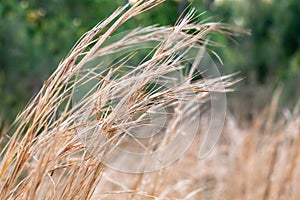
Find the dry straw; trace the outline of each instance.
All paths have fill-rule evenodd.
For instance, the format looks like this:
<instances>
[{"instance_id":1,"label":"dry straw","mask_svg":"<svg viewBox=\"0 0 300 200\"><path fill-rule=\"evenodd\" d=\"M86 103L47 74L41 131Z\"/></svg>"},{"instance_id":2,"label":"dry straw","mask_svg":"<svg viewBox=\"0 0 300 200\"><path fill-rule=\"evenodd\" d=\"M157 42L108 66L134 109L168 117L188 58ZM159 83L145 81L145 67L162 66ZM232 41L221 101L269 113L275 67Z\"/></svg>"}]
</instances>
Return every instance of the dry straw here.
<instances>
[{"instance_id":1,"label":"dry straw","mask_svg":"<svg viewBox=\"0 0 300 200\"><path fill-rule=\"evenodd\" d=\"M114 144L120 142L124 134L134 127L144 123L143 119L136 117L148 112L151 105L164 106L173 104L178 96L191 100L187 94L195 93L194 97L199 101L205 101L210 91L206 88L214 88L214 92L226 92L218 87L221 83L227 87L231 85L230 76L208 80L204 83L201 79L194 81L190 84L194 74L190 73L171 88L160 87L149 91L149 85L162 77L167 77L170 73L183 71L184 54L192 47L198 46L201 50L209 43L206 39L207 34L214 32L220 32L230 35L230 30L227 26L217 23L197 23L194 10L189 12L172 27L159 27L153 26L132 30L119 40L112 43L105 43L119 27L129 19L158 5L164 1L151 0L147 1L139 1L132 6L127 5L118 9L107 18L82 36L66 57L60 63L56 70L44 84L40 91L19 115L9 131L13 133L9 136L2 134L4 138L10 138L1 151L0 172L0 199L91 199L99 183L102 179L105 167L102 161L109 152ZM124 51L133 46L147 42L154 42L158 45L152 49L150 54L135 67L128 64L134 53L130 54L107 66L101 58ZM108 140L107 144L101 149L86 149L82 137L96 145L100 145L101 141L94 140L95 134L99 134ZM142 178L141 177L134 188L126 192L147 198L154 199L156 194L155 188L152 194L137 190ZM94 85L89 91L74 102L74 96L77 89L85 85L89 81L93 81ZM189 63L198 62L200 58L192 58ZM171 121L170 126L174 128L175 126ZM92 137L88 136L92 129ZM94 154L101 155L95 158ZM188 196L194 196L193 192ZM175 103L175 107L180 105Z\"/></svg>"}]
</instances>

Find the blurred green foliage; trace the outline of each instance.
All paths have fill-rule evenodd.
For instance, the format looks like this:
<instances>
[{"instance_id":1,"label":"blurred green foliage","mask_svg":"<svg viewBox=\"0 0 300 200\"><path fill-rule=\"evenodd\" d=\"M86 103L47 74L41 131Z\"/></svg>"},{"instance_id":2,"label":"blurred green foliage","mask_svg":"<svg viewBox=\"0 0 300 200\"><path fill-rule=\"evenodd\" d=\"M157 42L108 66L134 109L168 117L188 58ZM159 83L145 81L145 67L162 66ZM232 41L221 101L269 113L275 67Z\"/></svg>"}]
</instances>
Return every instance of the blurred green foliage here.
<instances>
[{"instance_id":1,"label":"blurred green foliage","mask_svg":"<svg viewBox=\"0 0 300 200\"><path fill-rule=\"evenodd\" d=\"M299 19L300 9L300 0L287 0L283 1L277 0L253 0L249 1L235 0L224 0L213 6L212 11L218 16L223 17L223 21L236 25L239 27L251 29L251 37L241 37L237 38L238 45L234 45L228 40L218 42L225 44L225 48L219 51L227 66L225 69L230 70L227 72L241 71L243 76L247 78L243 81L244 87L242 87L245 91L250 86L257 88L262 86L266 88L270 87L274 88L280 85L284 85L284 90L281 99L282 103L286 105L293 105L300 97L300 40L300 23ZM270 100L266 93L264 98ZM256 95L254 89L252 96Z\"/></svg>"},{"instance_id":2,"label":"blurred green foliage","mask_svg":"<svg viewBox=\"0 0 300 200\"><path fill-rule=\"evenodd\" d=\"M30 0L26 1L12 0L2 0L0 4L0 113L10 120L23 108L32 95L38 91L42 84L84 32L90 29L100 21L108 16L118 7L125 4L127 0L71 0ZM299 85L300 66L300 22L298 18L300 11L300 0L253 0L249 1L237 0L192 0L192 6L197 8L201 12L208 9L208 13L203 17L214 16L213 20L227 22L234 25L252 30L252 36L244 36L235 38L238 44L234 43L226 37L217 35L215 39L225 46L218 51L226 65L225 72L241 71L246 78L245 83L254 85L259 84L275 85L284 82L290 93L294 95L293 99L298 98L297 89ZM170 0L151 11L136 17L122 27L121 31L152 24L169 25L174 24L177 18L179 5L178 1Z\"/></svg>"}]
</instances>

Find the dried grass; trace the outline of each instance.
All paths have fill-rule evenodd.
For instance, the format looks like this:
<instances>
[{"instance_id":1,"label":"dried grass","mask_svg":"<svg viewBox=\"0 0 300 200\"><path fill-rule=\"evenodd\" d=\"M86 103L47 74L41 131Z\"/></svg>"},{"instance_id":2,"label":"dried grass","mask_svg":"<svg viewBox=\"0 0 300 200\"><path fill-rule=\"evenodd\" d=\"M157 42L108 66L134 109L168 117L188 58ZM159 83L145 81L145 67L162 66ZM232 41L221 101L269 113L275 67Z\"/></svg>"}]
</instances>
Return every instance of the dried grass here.
<instances>
[{"instance_id":1,"label":"dried grass","mask_svg":"<svg viewBox=\"0 0 300 200\"><path fill-rule=\"evenodd\" d=\"M183 71L186 53L195 46L201 52L206 45L212 44L206 40L206 35L216 31L230 35L230 27L216 23L196 23L193 11L188 13L173 27L149 27L136 29L127 33L119 40L110 43L106 43L116 30L130 18L157 5L163 1L148 0L144 2L140 1L131 7L126 6L118 9L110 16L83 36L46 82L38 94L19 115L10 129L2 127L1 140L9 138L0 155L0 199L295 199L300 195L297 189L299 182L299 119L297 108L289 121L281 121L275 117L279 92L275 96L270 108L256 118L248 130L241 130L236 124L233 118L228 118L221 141L204 161L197 158L198 145L203 136L199 133L190 148L180 160L168 167L152 173L130 174L119 172L105 167L103 161L113 148L115 144L126 145L126 142L137 142L129 132L133 128L146 123L144 118L139 117L150 110L153 105L160 107L172 105L175 110L165 132L175 133L182 130L178 128L178 116L183 118L195 113L197 109L186 106L183 102L194 101L205 102L210 92L226 92L220 85L227 87L232 85L231 76L206 80L192 80L194 75L192 67L173 87L159 87L149 91L149 84L157 83L160 77L168 78L170 73ZM157 44L151 53L136 66L129 65L135 53L129 50L144 42L152 42ZM89 83L93 83L91 88L86 93L75 98L76 91ZM113 63L107 63L105 59L113 57L121 52L130 52ZM156 151L153 141L149 144L137 143L143 150ZM164 141L160 145L164 145L173 135L166 134L158 141ZM103 148L86 148L83 137L87 142L96 146L102 145ZM187 62L198 63L200 58L196 56ZM104 145L98 140L100 136L108 141ZM12 136L7 136L7 132L13 132ZM140 163L128 163L136 166ZM177 102L179 96L183 100ZM190 97L190 93L197 94ZM125 136L132 140L125 140Z\"/></svg>"},{"instance_id":2,"label":"dried grass","mask_svg":"<svg viewBox=\"0 0 300 200\"><path fill-rule=\"evenodd\" d=\"M298 187L300 178L299 155L300 115L296 111L288 121L282 116L280 116L270 124L266 123L273 119L273 112L278 113L277 108L278 97L280 93L277 91L270 106L257 115L255 120L249 127L241 129L238 125L234 118L228 118L221 140L210 155L202 160L198 160L197 153L202 136L199 134L191 147L180 160L167 168L154 173L139 175L121 173L113 170L107 170L104 175L98 189L95 194L95 199L153 199L155 198L143 196L143 194L153 196L157 199L255 199L297 199L299 195ZM133 197L125 193L138 193Z\"/></svg>"},{"instance_id":3,"label":"dried grass","mask_svg":"<svg viewBox=\"0 0 300 200\"><path fill-rule=\"evenodd\" d=\"M193 47L203 51L206 34L215 31L229 33L228 28L223 25L215 23L200 24L191 22L194 18L194 11L190 12L173 27L149 27L137 29L129 32L121 39L112 43L105 43L122 24L134 16L148 10L162 2L162 1L149 0L144 2L140 1L131 7L125 6L118 9L105 20L86 33L78 42L52 75L45 83L40 91L20 114L13 125L11 138L2 151L0 166L0 181L1 199L90 199L103 176L104 165L102 161L124 134L134 139L129 130L136 126L143 124L145 119L136 116L147 113L153 105L161 106L170 105L179 96L185 101L205 99L210 91L206 88L213 88L214 91L225 92L219 85L230 86L229 76L209 80L205 83L200 80L189 84L193 77L192 72L170 88L160 88L148 92L149 85L156 82L161 77L168 79L168 74L181 71L183 67L184 57L187 51ZM133 57L134 53L122 57L119 61L106 67L105 58L127 50L143 42L154 42L158 45L152 50L151 54L136 66L129 65L129 61ZM84 95L74 98L76 91L90 83L95 84ZM103 148L87 148L82 142L82 138L92 146L102 145ZM137 181L133 189L135 195L148 196L136 191L141 182ZM100 137L108 139L104 146L101 142ZM188 93L197 93L191 99ZM192 63L198 60L188 60ZM189 113L185 109L183 113Z\"/></svg>"}]
</instances>

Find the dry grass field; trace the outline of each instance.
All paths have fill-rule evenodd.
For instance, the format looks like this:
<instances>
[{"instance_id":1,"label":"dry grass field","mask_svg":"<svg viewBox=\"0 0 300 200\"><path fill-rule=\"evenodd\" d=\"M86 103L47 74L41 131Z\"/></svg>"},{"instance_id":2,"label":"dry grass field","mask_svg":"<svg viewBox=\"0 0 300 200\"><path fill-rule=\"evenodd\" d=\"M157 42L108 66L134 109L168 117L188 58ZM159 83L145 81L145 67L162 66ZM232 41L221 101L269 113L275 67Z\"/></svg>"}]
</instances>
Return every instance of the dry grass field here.
<instances>
[{"instance_id":1,"label":"dry grass field","mask_svg":"<svg viewBox=\"0 0 300 200\"><path fill-rule=\"evenodd\" d=\"M204 159L200 160L197 153L202 134L199 134L190 148L181 158L172 165L156 172L143 174L128 174L111 170L106 170L103 174L103 178L100 182L99 187L95 192L93 199L209 199L296 199L300 196L298 188L300 178L299 161L299 138L300 128L299 105L291 114L291 118L288 120L282 117L274 118L278 98L274 96L272 105L262 111L248 127L238 127L236 120L232 117L228 117L220 140L210 155Z\"/></svg>"},{"instance_id":2,"label":"dry grass field","mask_svg":"<svg viewBox=\"0 0 300 200\"><path fill-rule=\"evenodd\" d=\"M132 30L114 43L105 43L121 25L134 16L148 10L163 1L151 0L118 9L114 13L83 36L46 82L38 94L30 101L11 126L2 125L0 143L0 199L162 199L224 199L228 200L237 199L297 199L300 195L298 188L300 181L299 151L300 139L300 104L292 111L286 111L287 115L281 116L278 104L280 97L280 88L275 92L272 102L246 126L240 127L236 117L227 113L221 136L211 153L199 160L199 145L205 138L204 132L208 128L209 112L200 119L197 114L200 108L190 102L203 104L209 100L210 94L229 92L232 85L239 80L233 75L204 79L194 79L196 70L194 66L202 60L201 56L188 57L188 62L192 64L186 71L184 63L189 51L196 49L201 53L210 45L215 45L212 41L208 41L206 36L214 31L231 36L236 33L246 33L223 24L197 22L194 11L189 12L172 27L162 27L154 26ZM121 168L131 169L137 173L129 173L118 171L106 166L106 161L118 145L134 151L139 147L149 154L166 146L170 140L174 140L174 135L182 135L181 140L174 144L178 146L187 138L193 142L179 159L172 160L149 172L139 172L142 162L116 156L112 162ZM174 111L168 119L158 137L145 141L138 140L132 132L149 129L138 129L148 125L152 114L159 114L164 107L172 107ZM134 67L130 63L136 52L132 51L138 44L157 44L146 57ZM172 86L165 87L164 83L174 79L174 74L182 74ZM114 62L106 62L106 58L113 57L121 52L127 52ZM197 134L191 138L185 133L197 129ZM157 164L146 162L146 167Z\"/></svg>"}]
</instances>

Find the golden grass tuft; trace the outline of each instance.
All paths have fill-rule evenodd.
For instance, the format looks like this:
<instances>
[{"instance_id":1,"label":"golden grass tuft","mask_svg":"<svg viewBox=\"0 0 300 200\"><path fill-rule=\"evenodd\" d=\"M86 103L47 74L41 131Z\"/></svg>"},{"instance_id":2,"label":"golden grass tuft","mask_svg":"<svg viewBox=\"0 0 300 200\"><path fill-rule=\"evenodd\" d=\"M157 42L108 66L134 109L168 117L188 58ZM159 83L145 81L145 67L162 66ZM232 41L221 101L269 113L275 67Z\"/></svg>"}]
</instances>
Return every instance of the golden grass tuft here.
<instances>
[{"instance_id":1,"label":"golden grass tuft","mask_svg":"<svg viewBox=\"0 0 300 200\"><path fill-rule=\"evenodd\" d=\"M151 90L150 85L157 82L160 77L167 77L171 73L183 70L184 55L193 47L202 52L208 41L204 38L208 33L216 31L230 34L227 26L216 23L195 23L194 11L189 12L173 27L158 27L154 26L132 30L118 40L111 43L106 43L118 28L129 19L157 5L163 1L150 0L137 2L131 7L127 5L118 9L105 20L83 35L64 60L62 60L56 70L44 84L40 91L17 117L10 131L12 135L1 152L0 173L0 199L91 199L99 183L102 179L105 167L103 161L124 134L134 139L129 130L146 122L140 116L148 112L153 105L160 107L173 104L178 95L185 101L203 100L208 96L211 88L215 91L226 92L219 85L231 86L230 77L214 78L205 82L198 80L190 84L193 77L192 71L170 88L159 87ZM133 46L150 41L157 44L145 59L135 66L130 65L130 59L134 56L134 52L129 53L113 63L106 63L106 58L110 58L119 53L125 52ZM88 82L94 85L77 97L77 91L85 87ZM138 180L133 188L134 195L148 196L136 190L140 184ZM103 148L87 148L83 140L91 146L103 145ZM190 63L197 63L199 58L191 58ZM98 137L107 139L105 145ZM191 99L188 93L197 93ZM157 193L158 188L154 188L153 195ZM193 108L188 112L194 112Z\"/></svg>"},{"instance_id":2,"label":"golden grass tuft","mask_svg":"<svg viewBox=\"0 0 300 200\"><path fill-rule=\"evenodd\" d=\"M192 145L182 158L169 167L150 173L131 174L119 172L106 167L103 162L116 144L130 146L133 141L138 142L129 132L134 128L147 123L142 114L149 112L155 104L157 109L168 105L174 108L174 113L166 126L165 135L149 144L141 142L137 144L144 150L153 151L173 138L171 133L183 131L178 127L178 117L185 118L197 112L197 108L185 107L184 102L205 102L211 92L226 92L228 87L232 85L231 76L217 77L203 81L202 79L194 80L193 67L187 69L189 73L181 73L186 69L183 64L188 51L195 47L201 52L211 43L205 37L210 33L215 31L231 35L231 30L228 26L217 23L197 23L193 11L189 12L172 27L160 27L154 26L136 29L125 33L119 40L108 42L118 28L129 19L157 5L163 1L150 0L137 2L131 7L127 5L116 10L112 15L89 31L81 38L43 86L41 90L18 116L11 128L2 127L0 143L4 144L1 150L0 173L0 199L217 199L295 199L300 195L297 189L299 182L299 131L300 123L299 112L295 110L290 119L285 121L275 117L280 92L276 93L271 106L258 116L251 126L244 130L236 125L234 118L228 118L221 140L210 155L201 161L196 155L203 136L198 133ZM148 42L156 45L147 56L136 65L130 64L136 53L131 49ZM148 87L154 83L158 83L161 77L169 78L171 73L185 74L172 87ZM199 63L200 57L189 58L188 63ZM87 90L83 90L88 83L92 83ZM203 121L201 128L206 128L207 124ZM126 163L137 166L141 163ZM101 144L103 148L92 148ZM100 138L107 140L104 145ZM87 92L78 94L78 90ZM93 146L87 148L87 143ZM183 101L178 101L179 96Z\"/></svg>"},{"instance_id":3,"label":"golden grass tuft","mask_svg":"<svg viewBox=\"0 0 300 200\"><path fill-rule=\"evenodd\" d=\"M199 142L202 138L201 134L197 135L196 139L191 147L179 161L168 167L157 172L140 175L122 173L112 170L107 170L104 175L98 189L95 194L95 199L196 199L229 199L297 199L300 194L298 189L300 177L299 163L300 159L299 154L300 116L297 108L288 120L282 116L273 119L273 112L277 113L277 103L279 95L277 93L269 107L264 109L247 128L238 126L235 119L228 117L222 136L221 140L210 155L202 160L198 160L197 153L199 146Z\"/></svg>"}]
</instances>

